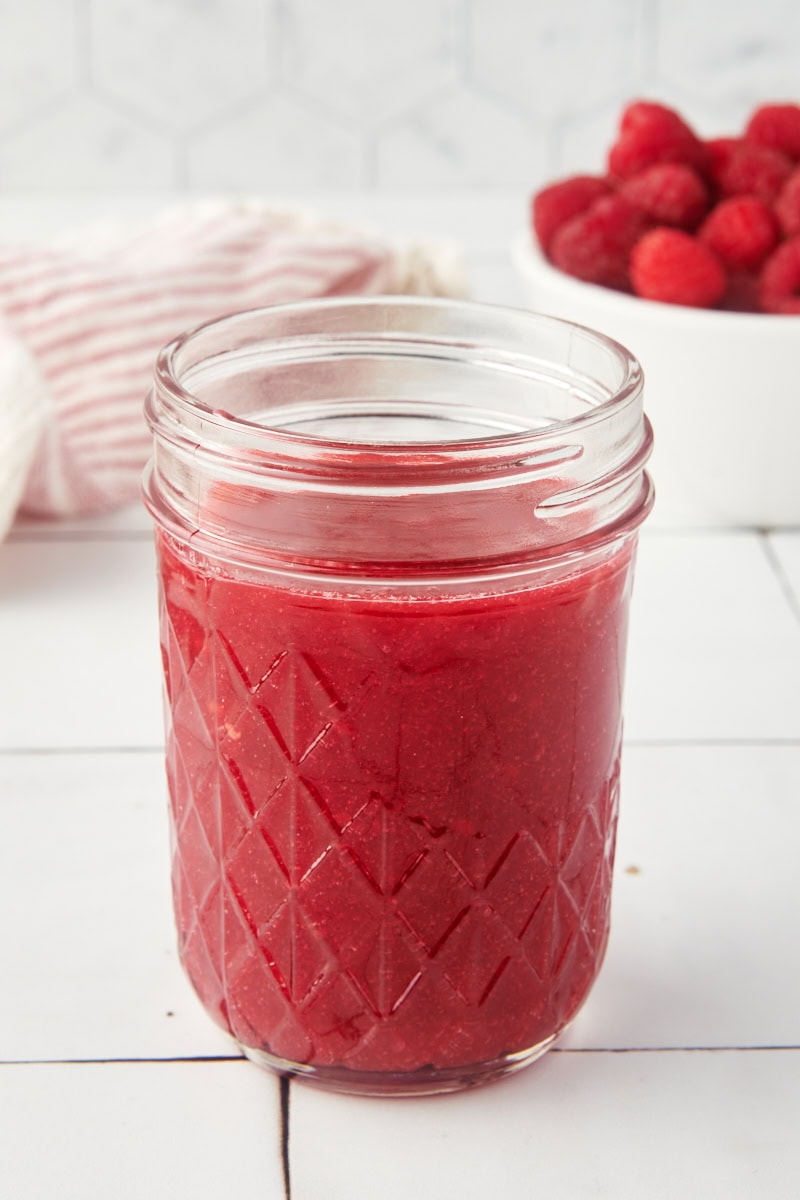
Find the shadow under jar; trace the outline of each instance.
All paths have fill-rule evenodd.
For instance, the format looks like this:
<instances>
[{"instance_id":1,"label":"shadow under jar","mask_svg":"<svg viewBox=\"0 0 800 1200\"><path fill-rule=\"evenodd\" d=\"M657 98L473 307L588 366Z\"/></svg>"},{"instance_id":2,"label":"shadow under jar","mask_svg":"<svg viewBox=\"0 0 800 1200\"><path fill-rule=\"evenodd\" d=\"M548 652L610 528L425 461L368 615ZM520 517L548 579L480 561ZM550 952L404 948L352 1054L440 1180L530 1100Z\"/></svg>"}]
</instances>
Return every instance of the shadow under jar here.
<instances>
[{"instance_id":1,"label":"shadow under jar","mask_svg":"<svg viewBox=\"0 0 800 1200\"><path fill-rule=\"evenodd\" d=\"M146 412L155 437L144 492L157 529L175 904L182 964L206 1009L255 1062L340 1091L400 1095L456 1090L505 1075L541 1055L573 1019L597 975L606 948L617 807L626 625L637 529L653 502L644 465L651 445L638 364L623 348L594 332L530 313L461 302L380 298L313 302L229 316L178 338L160 354Z\"/></svg>"}]
</instances>

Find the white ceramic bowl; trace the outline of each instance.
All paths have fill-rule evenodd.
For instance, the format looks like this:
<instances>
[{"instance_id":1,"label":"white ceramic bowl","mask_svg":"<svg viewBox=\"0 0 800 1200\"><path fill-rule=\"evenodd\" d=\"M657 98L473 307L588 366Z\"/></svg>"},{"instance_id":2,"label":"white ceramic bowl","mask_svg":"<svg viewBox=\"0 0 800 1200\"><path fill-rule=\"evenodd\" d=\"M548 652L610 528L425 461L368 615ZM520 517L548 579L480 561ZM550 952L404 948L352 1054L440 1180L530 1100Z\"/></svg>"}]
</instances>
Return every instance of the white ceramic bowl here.
<instances>
[{"instance_id":1,"label":"white ceramic bowl","mask_svg":"<svg viewBox=\"0 0 800 1200\"><path fill-rule=\"evenodd\" d=\"M657 495L654 518L660 525L725 525L770 527L800 524L800 316L779 316L700 310L642 300L574 279L551 266L525 232L514 241L513 254L530 308L584 324L618 340L641 361L645 375L645 408L654 426L655 446L651 467Z\"/></svg>"}]
</instances>

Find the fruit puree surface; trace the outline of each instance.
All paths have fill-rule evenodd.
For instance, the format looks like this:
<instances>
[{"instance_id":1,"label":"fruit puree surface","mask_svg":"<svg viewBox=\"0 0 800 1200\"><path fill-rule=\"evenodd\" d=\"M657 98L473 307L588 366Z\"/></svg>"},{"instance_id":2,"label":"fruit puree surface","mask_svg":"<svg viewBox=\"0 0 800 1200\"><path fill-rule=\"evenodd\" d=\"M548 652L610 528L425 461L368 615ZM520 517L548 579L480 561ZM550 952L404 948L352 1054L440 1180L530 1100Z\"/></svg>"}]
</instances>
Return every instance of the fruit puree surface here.
<instances>
[{"instance_id":1,"label":"fruit puree surface","mask_svg":"<svg viewBox=\"0 0 800 1200\"><path fill-rule=\"evenodd\" d=\"M169 715L167 759L173 822L173 887L182 962L204 1005L244 1046L292 1063L373 1073L458 1068L524 1052L558 1033L575 1014L599 969L607 939L617 802L623 663L631 566L630 544L557 580L502 594L448 594L444 583L420 598L393 585L351 595L238 578L160 532L161 622Z\"/></svg>"}]
</instances>

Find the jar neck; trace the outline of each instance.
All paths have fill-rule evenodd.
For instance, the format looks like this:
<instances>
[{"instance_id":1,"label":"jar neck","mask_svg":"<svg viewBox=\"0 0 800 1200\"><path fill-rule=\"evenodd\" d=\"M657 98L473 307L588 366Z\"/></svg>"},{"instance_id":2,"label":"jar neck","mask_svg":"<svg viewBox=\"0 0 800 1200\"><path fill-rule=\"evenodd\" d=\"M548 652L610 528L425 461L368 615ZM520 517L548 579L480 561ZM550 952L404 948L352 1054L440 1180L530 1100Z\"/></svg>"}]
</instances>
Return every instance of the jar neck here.
<instances>
[{"instance_id":1,"label":"jar neck","mask_svg":"<svg viewBox=\"0 0 800 1200\"><path fill-rule=\"evenodd\" d=\"M179 338L162 352L145 412L154 434L154 453L145 481L145 499L159 522L211 550L215 545L246 559L267 558L329 569L420 570L528 561L615 538L636 527L652 505L652 489L644 468L653 438L642 408L642 371L625 350L599 334L546 317L471 303L381 297L371 301L322 301L235 315Z\"/></svg>"}]
</instances>

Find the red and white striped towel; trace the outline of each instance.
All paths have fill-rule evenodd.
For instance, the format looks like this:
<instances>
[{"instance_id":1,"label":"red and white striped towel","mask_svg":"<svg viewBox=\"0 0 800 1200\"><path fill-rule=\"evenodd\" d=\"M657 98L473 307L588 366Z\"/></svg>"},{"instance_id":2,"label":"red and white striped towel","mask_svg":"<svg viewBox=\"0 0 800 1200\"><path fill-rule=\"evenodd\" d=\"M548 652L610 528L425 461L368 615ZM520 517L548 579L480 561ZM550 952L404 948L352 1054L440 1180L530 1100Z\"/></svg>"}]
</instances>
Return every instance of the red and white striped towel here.
<instances>
[{"instance_id":1,"label":"red and white striped towel","mask_svg":"<svg viewBox=\"0 0 800 1200\"><path fill-rule=\"evenodd\" d=\"M227 312L318 296L402 292L421 294L463 294L462 273L457 255L445 248L393 245L381 238L250 203L223 202L178 209L143 228L94 233L48 246L0 246L0 538L18 510L47 517L86 514L116 507L135 498L151 443L141 409L158 350L178 332Z\"/></svg>"}]
</instances>

